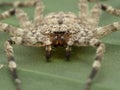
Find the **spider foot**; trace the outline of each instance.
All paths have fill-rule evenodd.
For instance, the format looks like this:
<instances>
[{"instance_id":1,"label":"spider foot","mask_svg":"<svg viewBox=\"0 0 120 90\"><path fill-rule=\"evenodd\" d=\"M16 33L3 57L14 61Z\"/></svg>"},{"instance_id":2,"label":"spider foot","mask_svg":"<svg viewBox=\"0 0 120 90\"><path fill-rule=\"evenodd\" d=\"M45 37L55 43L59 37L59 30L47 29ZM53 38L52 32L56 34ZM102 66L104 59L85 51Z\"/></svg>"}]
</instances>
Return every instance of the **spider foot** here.
<instances>
[{"instance_id":1,"label":"spider foot","mask_svg":"<svg viewBox=\"0 0 120 90\"><path fill-rule=\"evenodd\" d=\"M66 49L66 61L70 61L71 51L71 50L70 46L67 46Z\"/></svg>"},{"instance_id":2,"label":"spider foot","mask_svg":"<svg viewBox=\"0 0 120 90\"><path fill-rule=\"evenodd\" d=\"M21 90L21 81L18 79L16 79L16 90Z\"/></svg>"},{"instance_id":3,"label":"spider foot","mask_svg":"<svg viewBox=\"0 0 120 90\"><path fill-rule=\"evenodd\" d=\"M71 52L70 51L66 51L66 61L70 61Z\"/></svg>"},{"instance_id":4,"label":"spider foot","mask_svg":"<svg viewBox=\"0 0 120 90\"><path fill-rule=\"evenodd\" d=\"M46 55L46 60L47 62L51 62L50 58L51 56L51 45L47 45L45 51L46 49L45 57Z\"/></svg>"},{"instance_id":5,"label":"spider foot","mask_svg":"<svg viewBox=\"0 0 120 90\"><path fill-rule=\"evenodd\" d=\"M46 51L46 60L47 62L51 62L50 58L51 56L51 52L50 51Z\"/></svg>"}]
</instances>

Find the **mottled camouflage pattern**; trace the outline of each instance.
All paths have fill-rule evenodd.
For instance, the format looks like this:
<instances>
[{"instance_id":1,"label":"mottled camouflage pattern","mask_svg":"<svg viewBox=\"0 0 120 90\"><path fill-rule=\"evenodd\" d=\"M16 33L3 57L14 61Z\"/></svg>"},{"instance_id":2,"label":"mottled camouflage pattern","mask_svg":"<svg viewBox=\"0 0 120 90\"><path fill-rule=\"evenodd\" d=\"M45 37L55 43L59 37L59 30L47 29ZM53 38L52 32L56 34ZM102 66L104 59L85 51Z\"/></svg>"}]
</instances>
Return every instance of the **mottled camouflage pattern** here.
<instances>
[{"instance_id":1,"label":"mottled camouflage pattern","mask_svg":"<svg viewBox=\"0 0 120 90\"><path fill-rule=\"evenodd\" d=\"M20 85L20 81L17 74L16 69L16 63L15 63L12 45L14 44L21 45L30 46L41 47L45 47L46 53L46 58L48 62L49 60L51 51L53 46L65 46L66 48L66 56L68 60L70 56L71 46L75 45L76 46L92 46L97 48L96 53L95 60L93 63L93 67L88 79L84 90L89 90L93 80L101 65L101 63L105 50L105 46L99 39L111 33L120 29L120 22L116 22L112 24L106 26L100 27L98 25L99 21L99 17L101 13L101 10L105 11L110 14L117 15L115 16L120 16L120 10L112 8L113 7L103 4L98 3L100 2L96 2L97 4L92 8L90 16L88 13L88 1L96 1L94 0L80 0L79 4L79 8L80 10L79 15L75 15L74 13L70 12L61 12L63 11L56 13L54 12L49 14L45 16L43 16L42 11L43 13L44 6L40 0L35 0L31 1L20 2L8 3L0 3L0 5L10 5L15 7L16 8L3 12L5 13L0 14L0 19L4 19L9 17L15 14L18 19L20 23L21 27L17 27L0 22L0 31L3 31L8 33L12 36L5 44L5 49L8 59L8 65L12 74L13 77L16 83L17 90L21 90ZM25 6L35 6L35 13L33 22L29 20L29 18L27 14L22 10L18 7L23 7Z\"/></svg>"}]
</instances>

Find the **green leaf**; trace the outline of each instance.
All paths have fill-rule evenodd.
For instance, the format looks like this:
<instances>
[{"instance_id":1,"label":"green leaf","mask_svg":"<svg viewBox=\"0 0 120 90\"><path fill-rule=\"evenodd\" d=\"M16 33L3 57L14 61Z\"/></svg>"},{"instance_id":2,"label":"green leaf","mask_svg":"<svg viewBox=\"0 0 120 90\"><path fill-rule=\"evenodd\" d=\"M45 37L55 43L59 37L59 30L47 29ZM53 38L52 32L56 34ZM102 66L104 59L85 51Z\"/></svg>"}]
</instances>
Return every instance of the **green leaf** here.
<instances>
[{"instance_id":1,"label":"green leaf","mask_svg":"<svg viewBox=\"0 0 120 90\"><path fill-rule=\"evenodd\" d=\"M95 49L91 47L73 47L72 52L71 61L66 63L65 58L65 49L63 48L58 48L53 50L52 56L51 60L53 61L51 63L47 63L44 56L44 48L29 47L23 46L14 46L15 56L18 67L19 78L20 77L22 81L22 90L83 90L86 81L91 69L95 54ZM119 41L120 36L120 32L118 31L114 33L102 39L102 40L106 45L106 51L103 62L102 63L102 67L99 72L93 83L92 90L119 90L120 86L120 57L119 59L120 51L120 39ZM0 90L15 90L15 87L10 74L8 70L7 63L7 59L4 50L4 42L10 37L8 34L1 32L0 35L0 64L4 64L6 66L1 69L0 70ZM43 0L44 3L46 7L44 13L45 14L52 12L65 11L69 11L73 12L77 14L78 10L77 6L78 0ZM120 20L119 17L117 17L107 14L103 12L101 18L100 22L100 26L103 26ZM15 16L8 19L1 21L12 25L19 26L18 20L16 20ZM119 4L120 0L113 0L115 1L108 0L101 3L105 3L109 4L114 7L119 8L120 8ZM30 16L31 20L33 17L33 8L23 8ZM9 7L5 6L6 7L0 7L0 12L2 12L13 7ZM16 1L14 0L0 0L3 1Z\"/></svg>"}]
</instances>

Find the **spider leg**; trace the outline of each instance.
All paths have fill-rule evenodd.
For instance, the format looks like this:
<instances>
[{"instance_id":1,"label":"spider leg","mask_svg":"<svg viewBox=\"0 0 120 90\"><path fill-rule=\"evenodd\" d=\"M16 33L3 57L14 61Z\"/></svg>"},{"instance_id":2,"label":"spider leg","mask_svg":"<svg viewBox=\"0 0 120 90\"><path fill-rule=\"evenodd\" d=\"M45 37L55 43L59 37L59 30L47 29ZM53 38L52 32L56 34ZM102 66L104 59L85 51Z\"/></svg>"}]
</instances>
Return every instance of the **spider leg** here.
<instances>
[{"instance_id":1,"label":"spider leg","mask_svg":"<svg viewBox=\"0 0 120 90\"><path fill-rule=\"evenodd\" d=\"M120 9L116 9L111 6L105 4L101 4L101 9L106 12L113 15L118 16L120 16Z\"/></svg>"},{"instance_id":2,"label":"spider leg","mask_svg":"<svg viewBox=\"0 0 120 90\"><path fill-rule=\"evenodd\" d=\"M0 19L4 19L14 15L16 15L16 16L20 22L20 25L25 28L27 28L31 26L32 25L30 20L29 19L27 14L22 10L17 8L18 9L11 9L6 11L1 14L0 15Z\"/></svg>"},{"instance_id":3,"label":"spider leg","mask_svg":"<svg viewBox=\"0 0 120 90\"><path fill-rule=\"evenodd\" d=\"M71 50L71 46L67 46L66 49L66 61L69 61L70 60Z\"/></svg>"},{"instance_id":4,"label":"spider leg","mask_svg":"<svg viewBox=\"0 0 120 90\"><path fill-rule=\"evenodd\" d=\"M46 50L46 61L49 62L50 62L51 53L52 47L51 49L51 45L46 45L45 52Z\"/></svg>"},{"instance_id":5,"label":"spider leg","mask_svg":"<svg viewBox=\"0 0 120 90\"><path fill-rule=\"evenodd\" d=\"M7 6L20 7L29 7L37 5L36 4L36 0L28 0L30 1L26 1L22 2L21 1L9 2L0 2L0 6Z\"/></svg>"},{"instance_id":6,"label":"spider leg","mask_svg":"<svg viewBox=\"0 0 120 90\"><path fill-rule=\"evenodd\" d=\"M20 23L20 24L22 27L27 29L32 26L32 22L30 21L28 16L27 13L26 13L21 9L17 8L16 10L15 8L15 12L16 16L18 19Z\"/></svg>"},{"instance_id":7,"label":"spider leg","mask_svg":"<svg viewBox=\"0 0 120 90\"><path fill-rule=\"evenodd\" d=\"M35 13L34 17L34 21L35 25L40 25L42 21L43 15L42 14L44 7L43 2L42 4L41 0L37 0L38 2L36 4Z\"/></svg>"},{"instance_id":8,"label":"spider leg","mask_svg":"<svg viewBox=\"0 0 120 90\"><path fill-rule=\"evenodd\" d=\"M92 30L98 26L100 14L101 14L101 8L99 3L97 4L92 8L91 13L91 14L88 21L90 26L91 26L91 30Z\"/></svg>"},{"instance_id":9,"label":"spider leg","mask_svg":"<svg viewBox=\"0 0 120 90\"><path fill-rule=\"evenodd\" d=\"M22 2L18 1L14 2L0 2L0 6L7 6L20 7L29 7L37 5L36 4L36 0L32 0L34 1L26 1ZM15 9L11 9L4 12L5 13L0 14L0 19L4 19L9 17L15 14L16 13Z\"/></svg>"},{"instance_id":10,"label":"spider leg","mask_svg":"<svg viewBox=\"0 0 120 90\"><path fill-rule=\"evenodd\" d=\"M91 39L89 42L90 46L93 46L97 48L96 52L95 61L93 62L92 71L91 71L89 76L84 90L90 90L90 88L94 78L95 78L96 75L101 66L101 62L105 51L105 45L97 39Z\"/></svg>"},{"instance_id":11,"label":"spider leg","mask_svg":"<svg viewBox=\"0 0 120 90\"><path fill-rule=\"evenodd\" d=\"M115 22L112 24L108 25L101 27L100 27L95 30L94 37L97 38L101 38L111 33L119 30L120 28L120 22Z\"/></svg>"},{"instance_id":12,"label":"spider leg","mask_svg":"<svg viewBox=\"0 0 120 90\"><path fill-rule=\"evenodd\" d=\"M85 23L84 22L86 23L88 15L88 1L86 0L80 0L79 3L79 8L80 10L79 15L81 22Z\"/></svg>"},{"instance_id":13,"label":"spider leg","mask_svg":"<svg viewBox=\"0 0 120 90\"><path fill-rule=\"evenodd\" d=\"M8 58L8 66L12 75L13 78L16 85L16 90L21 90L20 86L21 84L21 82L18 76L16 68L17 68L17 67L14 57L14 53L12 45L16 43L15 42L11 40L9 40L5 42L5 48L6 54Z\"/></svg>"},{"instance_id":14,"label":"spider leg","mask_svg":"<svg viewBox=\"0 0 120 90\"><path fill-rule=\"evenodd\" d=\"M0 14L0 20L7 18L15 14L15 10L13 9L9 9L11 10L8 10Z\"/></svg>"},{"instance_id":15,"label":"spider leg","mask_svg":"<svg viewBox=\"0 0 120 90\"><path fill-rule=\"evenodd\" d=\"M90 39L83 37L84 38L81 37L80 39L74 40L74 38L70 40L69 40L68 44L69 46L73 45L78 46L89 46L96 47L97 48L96 52L95 61L93 62L92 71L91 71L85 86L85 89L83 90L90 90L90 88L92 84L93 80L95 77L97 73L100 68L102 59L105 51L105 46L100 40L96 39L92 38L94 39Z\"/></svg>"},{"instance_id":16,"label":"spider leg","mask_svg":"<svg viewBox=\"0 0 120 90\"><path fill-rule=\"evenodd\" d=\"M22 36L24 34L24 30L20 28L15 27L11 25L9 25L5 23L0 22L0 31L6 32L13 36Z\"/></svg>"}]
</instances>

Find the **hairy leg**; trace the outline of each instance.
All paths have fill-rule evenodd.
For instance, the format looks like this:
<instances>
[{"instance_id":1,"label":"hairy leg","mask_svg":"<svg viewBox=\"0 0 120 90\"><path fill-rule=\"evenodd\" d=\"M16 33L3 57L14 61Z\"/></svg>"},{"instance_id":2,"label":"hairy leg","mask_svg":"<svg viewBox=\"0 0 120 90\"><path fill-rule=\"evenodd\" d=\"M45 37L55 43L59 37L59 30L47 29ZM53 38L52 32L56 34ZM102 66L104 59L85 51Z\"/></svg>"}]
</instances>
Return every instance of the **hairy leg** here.
<instances>
[{"instance_id":1,"label":"hairy leg","mask_svg":"<svg viewBox=\"0 0 120 90\"><path fill-rule=\"evenodd\" d=\"M9 25L5 23L0 22L0 31L6 32L13 36L22 36L24 34L24 30L20 28L15 27L11 25Z\"/></svg>"},{"instance_id":2,"label":"hairy leg","mask_svg":"<svg viewBox=\"0 0 120 90\"><path fill-rule=\"evenodd\" d=\"M0 14L0 20L7 18L15 14L15 9L11 9L9 10L8 10Z\"/></svg>"},{"instance_id":3,"label":"hairy leg","mask_svg":"<svg viewBox=\"0 0 120 90\"><path fill-rule=\"evenodd\" d=\"M94 78L95 78L96 75L101 66L101 62L105 51L105 45L97 39L91 39L89 43L91 47L92 46L97 48L96 52L95 61L93 62L92 71L91 71L89 76L84 90L90 90L90 88Z\"/></svg>"},{"instance_id":4,"label":"hairy leg","mask_svg":"<svg viewBox=\"0 0 120 90\"><path fill-rule=\"evenodd\" d=\"M27 28L31 26L32 25L30 20L29 19L28 15L22 10L17 8L18 9L11 9L6 11L1 14L0 15L0 19L4 19L14 15L16 15L16 16L18 19L20 23L20 24L23 28Z\"/></svg>"},{"instance_id":5,"label":"hairy leg","mask_svg":"<svg viewBox=\"0 0 120 90\"><path fill-rule=\"evenodd\" d=\"M88 15L88 1L86 0L80 0L79 3L79 7L80 11L79 14L80 20L83 20L81 22L85 23L84 22L86 23Z\"/></svg>"},{"instance_id":6,"label":"hairy leg","mask_svg":"<svg viewBox=\"0 0 120 90\"><path fill-rule=\"evenodd\" d=\"M99 20L99 19L101 12L100 4L98 3L92 8L90 17L88 21L90 26L91 26L91 30L92 30L98 26Z\"/></svg>"},{"instance_id":7,"label":"hairy leg","mask_svg":"<svg viewBox=\"0 0 120 90\"><path fill-rule=\"evenodd\" d=\"M92 38L94 39L88 38L90 39L83 37L77 39L79 40L74 40L74 37L72 38L68 41L68 45L71 46L73 45L78 46L89 46L96 47L97 48L96 52L95 61L93 62L93 66L87 81L85 87L85 89L83 90L90 90L92 82L93 82L93 80L95 77L100 68L102 59L105 51L105 46L100 40L96 39ZM78 35L79 37L79 34Z\"/></svg>"},{"instance_id":8,"label":"hairy leg","mask_svg":"<svg viewBox=\"0 0 120 90\"><path fill-rule=\"evenodd\" d=\"M28 29L30 29L28 28L32 26L32 22L30 21L28 16L27 13L26 13L21 9L17 9L19 8L15 9L15 13L17 18L18 18L19 21L21 26L24 28Z\"/></svg>"},{"instance_id":9,"label":"hairy leg","mask_svg":"<svg viewBox=\"0 0 120 90\"><path fill-rule=\"evenodd\" d=\"M42 21L43 16L42 11L43 13L44 6L42 2L40 1L42 0L37 0L35 11L34 20L35 25L40 25Z\"/></svg>"},{"instance_id":10,"label":"hairy leg","mask_svg":"<svg viewBox=\"0 0 120 90\"><path fill-rule=\"evenodd\" d=\"M98 25L98 22L99 22L99 15L100 15L101 10L105 11L105 12L107 12L108 14L111 14L116 16L120 16L120 9L116 9L111 6L110 6L106 4L100 4L100 3L94 6L91 12L91 17L89 21L92 27L93 26L93 28ZM89 2L100 1L100 0L88 0ZM100 10L100 9L102 9ZM98 2L97 3L98 3Z\"/></svg>"},{"instance_id":11,"label":"hairy leg","mask_svg":"<svg viewBox=\"0 0 120 90\"><path fill-rule=\"evenodd\" d=\"M8 58L8 66L12 75L14 81L16 85L16 90L21 90L21 87L20 89L21 82L18 76L16 68L17 68L17 67L14 57L14 53L12 45L16 43L15 42L11 40L9 40L5 42L5 48L6 54Z\"/></svg>"},{"instance_id":12,"label":"hairy leg","mask_svg":"<svg viewBox=\"0 0 120 90\"><path fill-rule=\"evenodd\" d=\"M113 15L118 16L120 16L120 9L116 9L111 6L105 4L101 4L101 9L106 12Z\"/></svg>"},{"instance_id":13,"label":"hairy leg","mask_svg":"<svg viewBox=\"0 0 120 90\"><path fill-rule=\"evenodd\" d=\"M105 25L107 26L100 27L95 30L94 36L97 38L101 38L107 35L112 33L113 32L118 31L120 28L120 22L114 22L113 24ZM111 6L104 4L100 4L101 9L106 12L113 15L118 16L120 16L120 9L116 9Z\"/></svg>"},{"instance_id":14,"label":"hairy leg","mask_svg":"<svg viewBox=\"0 0 120 90\"><path fill-rule=\"evenodd\" d=\"M22 1L9 2L0 2L0 6L7 6L20 7L28 7L35 6L36 2L36 0L27 0L29 1L20 2Z\"/></svg>"},{"instance_id":15,"label":"hairy leg","mask_svg":"<svg viewBox=\"0 0 120 90\"><path fill-rule=\"evenodd\" d=\"M120 22L115 22L112 24L101 27L97 28L95 31L94 36L97 38L101 38L111 33L119 30L120 28Z\"/></svg>"},{"instance_id":16,"label":"hairy leg","mask_svg":"<svg viewBox=\"0 0 120 90\"><path fill-rule=\"evenodd\" d=\"M29 7L37 5L36 4L36 0L31 0L33 1L26 1L22 2L18 1L14 2L0 2L0 6L13 6L14 8L19 7ZM5 13L0 14L0 19L4 19L9 17L15 14L15 9L11 9L4 12Z\"/></svg>"}]
</instances>

